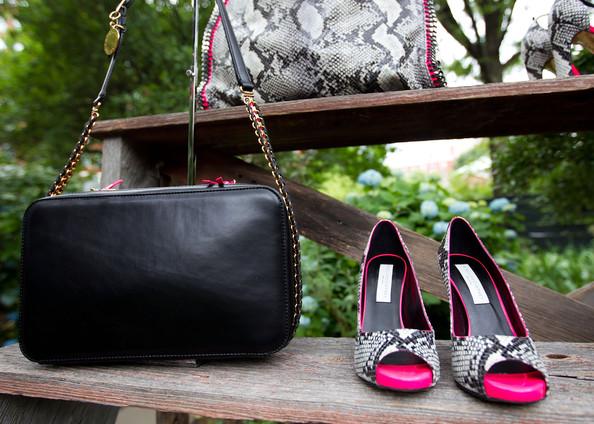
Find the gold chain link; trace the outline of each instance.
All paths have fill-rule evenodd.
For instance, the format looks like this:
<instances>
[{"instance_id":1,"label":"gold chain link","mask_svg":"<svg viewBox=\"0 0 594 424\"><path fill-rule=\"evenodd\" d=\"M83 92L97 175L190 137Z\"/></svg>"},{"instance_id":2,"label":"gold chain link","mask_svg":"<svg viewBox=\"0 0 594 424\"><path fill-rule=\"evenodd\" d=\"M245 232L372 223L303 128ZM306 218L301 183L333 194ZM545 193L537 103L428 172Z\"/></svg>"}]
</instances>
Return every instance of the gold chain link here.
<instances>
[{"instance_id":1,"label":"gold chain link","mask_svg":"<svg viewBox=\"0 0 594 424\"><path fill-rule=\"evenodd\" d=\"M283 177L280 172L267 132L264 120L251 92L242 90L242 99L245 105L257 138L272 174L286 210L290 229L290 233L292 245L292 266L294 286L294 298L293 333L295 332L298 326L301 313L301 306L302 288L300 262L300 249L299 236L294 213L293 207L286 189L286 185Z\"/></svg>"},{"instance_id":2,"label":"gold chain link","mask_svg":"<svg viewBox=\"0 0 594 424\"><path fill-rule=\"evenodd\" d=\"M102 103L98 102L92 106L92 107L89 119L85 125L77 143L76 144L66 164L54 182L48 193L49 196L54 196L62 194L65 188L72 176L73 172L78 164L86 146L88 144L92 130L99 116L99 109Z\"/></svg>"}]
</instances>

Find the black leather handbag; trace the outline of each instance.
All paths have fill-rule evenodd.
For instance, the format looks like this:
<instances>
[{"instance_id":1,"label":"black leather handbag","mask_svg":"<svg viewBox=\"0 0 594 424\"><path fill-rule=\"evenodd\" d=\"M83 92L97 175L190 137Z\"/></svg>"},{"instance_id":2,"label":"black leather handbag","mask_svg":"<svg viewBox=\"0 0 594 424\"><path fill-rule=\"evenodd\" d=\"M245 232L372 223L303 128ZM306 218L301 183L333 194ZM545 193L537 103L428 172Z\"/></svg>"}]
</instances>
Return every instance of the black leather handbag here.
<instances>
[{"instance_id":1,"label":"black leather handbag","mask_svg":"<svg viewBox=\"0 0 594 424\"><path fill-rule=\"evenodd\" d=\"M240 54L224 8L222 16L245 106L276 183L276 188L257 185L230 184L221 180L205 185L163 188L112 190L60 195L76 167L96 120L124 33L128 1L122 1L110 16L111 26L105 46L111 60L101 92L93 104L92 113L68 162L46 196L34 202L25 213L23 221L20 328L20 347L26 358L41 363L98 362L150 359L253 357L271 354L287 345L294 334L299 321L301 300L300 255L298 235L291 203L273 153L262 117L253 98L253 86Z\"/></svg>"}]
</instances>

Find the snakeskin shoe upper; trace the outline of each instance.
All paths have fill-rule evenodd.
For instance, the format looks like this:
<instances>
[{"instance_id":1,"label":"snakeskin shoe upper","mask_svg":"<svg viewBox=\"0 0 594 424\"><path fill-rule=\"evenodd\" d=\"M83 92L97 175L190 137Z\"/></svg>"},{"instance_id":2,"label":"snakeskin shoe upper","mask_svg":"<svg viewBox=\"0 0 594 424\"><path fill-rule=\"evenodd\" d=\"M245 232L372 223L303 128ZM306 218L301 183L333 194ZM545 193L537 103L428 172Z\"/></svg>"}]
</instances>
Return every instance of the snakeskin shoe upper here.
<instances>
[{"instance_id":1,"label":"snakeskin shoe upper","mask_svg":"<svg viewBox=\"0 0 594 424\"><path fill-rule=\"evenodd\" d=\"M453 338L452 349L452 370L455 381L466 389L477 393L482 397L488 397L485 388L484 381L486 373L496 364L506 361L517 361L530 366L541 373L547 379L546 369L536 350L533 342L530 337L494 336L482 336L458 337Z\"/></svg>"},{"instance_id":2,"label":"snakeskin shoe upper","mask_svg":"<svg viewBox=\"0 0 594 424\"><path fill-rule=\"evenodd\" d=\"M530 80L542 79L543 70L548 62L552 61L552 46L550 40L550 34L548 29L542 28L535 19L530 26L522 41L521 48L521 57L527 71Z\"/></svg>"},{"instance_id":3,"label":"snakeskin shoe upper","mask_svg":"<svg viewBox=\"0 0 594 424\"><path fill-rule=\"evenodd\" d=\"M548 379L545 367L536 350L514 298L509 285L493 259L474 230L464 218L454 217L450 223L438 251L439 266L451 305L450 328L452 336L452 368L455 381L465 389L478 396L486 399L510 401L509 399L494 399L485 386L485 377L491 372L511 373L518 372L539 373L538 379L544 380L545 390L548 391ZM473 314L473 301L482 306L488 305L489 302L500 302L506 318L500 323L491 324L497 333L507 332L511 334L474 334L474 327L481 327L471 320L471 316L476 321L482 317ZM485 291L483 298L481 289L471 287L474 273L470 275L466 264L461 264L452 259L458 256L466 257L464 262L473 263L473 256L458 253L463 250L471 251L485 263L487 274L482 274L477 270L478 276L489 275L496 295L490 298ZM452 278L457 267L463 270L462 277L466 279L470 289L465 302L463 290L454 285ZM519 399L518 403L525 403ZM501 331L497 331L498 325Z\"/></svg>"},{"instance_id":4,"label":"snakeskin shoe upper","mask_svg":"<svg viewBox=\"0 0 594 424\"><path fill-rule=\"evenodd\" d=\"M435 385L439 378L440 372L439 359L436 349L434 333L432 330L397 329L383 331L367 332L359 331L356 339L354 363L356 373L363 379L371 383L376 383L376 367L382 360L392 353L400 351L409 352L424 360L433 370L431 387Z\"/></svg>"},{"instance_id":5,"label":"snakeskin shoe upper","mask_svg":"<svg viewBox=\"0 0 594 424\"><path fill-rule=\"evenodd\" d=\"M571 50L571 46L575 36L582 31L590 31L590 19L589 15L593 10L593 4L584 0L555 0L550 13L549 24L549 29L551 37L552 52L555 63L556 73L557 77L566 77L580 74L572 65Z\"/></svg>"},{"instance_id":6,"label":"snakeskin shoe upper","mask_svg":"<svg viewBox=\"0 0 594 424\"><path fill-rule=\"evenodd\" d=\"M440 371L439 360L436 348L434 333L425 311L412 260L396 226L391 221L383 220L376 224L370 235L361 264L358 311L357 333L354 352L354 367L358 376L370 383L382 386L377 380L377 367L384 363L395 364L394 357L399 354L411 356L431 368L431 380L426 388L434 386L439 379ZM367 276L372 270L375 258L389 258L393 256L402 259L404 273L399 277L396 267L390 277L394 279L391 284L397 285L399 281L403 286L391 288L401 296L394 295L390 303L384 303L384 317L365 320L366 306L371 309L378 296L367 283ZM386 317L385 311L391 316ZM368 300L373 303L367 304Z\"/></svg>"}]
</instances>

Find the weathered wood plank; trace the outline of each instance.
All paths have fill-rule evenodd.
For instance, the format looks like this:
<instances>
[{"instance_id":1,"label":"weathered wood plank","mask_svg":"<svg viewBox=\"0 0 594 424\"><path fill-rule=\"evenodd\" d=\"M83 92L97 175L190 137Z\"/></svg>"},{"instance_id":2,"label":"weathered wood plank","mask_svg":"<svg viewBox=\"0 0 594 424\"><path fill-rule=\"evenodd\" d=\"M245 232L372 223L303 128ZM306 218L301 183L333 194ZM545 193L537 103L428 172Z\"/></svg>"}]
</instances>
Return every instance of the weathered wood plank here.
<instances>
[{"instance_id":1,"label":"weathered wood plank","mask_svg":"<svg viewBox=\"0 0 594 424\"><path fill-rule=\"evenodd\" d=\"M262 109L277 151L435 139L497 136L566 131L594 130L594 122L589 113L594 91L594 76L583 76L578 78L483 85L432 90L419 90L302 100L262 105ZM259 149L252 139L253 134L242 106L219 110L199 111L196 118L198 126L198 148L216 150L232 154L256 153ZM168 114L97 122L93 136L102 139L116 135L145 143L166 141L167 145L186 143L187 113Z\"/></svg>"},{"instance_id":2,"label":"weathered wood plank","mask_svg":"<svg viewBox=\"0 0 594 424\"><path fill-rule=\"evenodd\" d=\"M404 423L425 422L463 423L484 422L512 423L550 422L554 423L591 422L594 397L594 348L592 344L536 343L551 374L551 393L549 398L538 404L520 407L482 402L461 391L452 380L450 365L449 341L439 341L438 348L442 366L442 377L435 388L422 394L406 395L377 390L367 385L355 375L352 367L353 339L311 338L297 338L284 350L267 359L224 362L208 362L197 368L191 361L172 362L156 361L140 365L84 366L61 367L41 366L27 361L20 353L17 346L0 349L0 392L35 397L93 402L118 406L136 406L164 411L175 411L210 417L237 419L253 418L283 421Z\"/></svg>"},{"instance_id":3,"label":"weathered wood plank","mask_svg":"<svg viewBox=\"0 0 594 424\"><path fill-rule=\"evenodd\" d=\"M301 234L338 252L357 260L361 258L369 232L378 219L374 216L302 185L289 181L288 189L292 197ZM588 306L508 272L505 273L533 336L538 340L581 341L594 341L594 328L591 324L594 317L594 309ZM405 241L410 249L422 289L445 300L446 296L437 261L438 242L401 227ZM201 157L199 173L200 178L211 178L222 175L226 178L234 178L241 182L256 183L274 186L273 180L268 171L247 163L238 159L203 153ZM185 168L171 162L162 169L171 179L174 184L183 184L185 180Z\"/></svg>"},{"instance_id":4,"label":"weathered wood plank","mask_svg":"<svg viewBox=\"0 0 594 424\"><path fill-rule=\"evenodd\" d=\"M102 163L101 186L104 187L119 179L125 180L121 188L159 186L161 183L159 167L162 163L153 150L132 143L128 143L119 137L111 137L103 140L102 153Z\"/></svg>"},{"instance_id":5,"label":"weathered wood plank","mask_svg":"<svg viewBox=\"0 0 594 424\"><path fill-rule=\"evenodd\" d=\"M70 424L110 424L115 422L119 408L112 406L62 400L52 400L19 396L5 395L0 394L0 423L5 424L45 424L49 423Z\"/></svg>"},{"instance_id":6,"label":"weathered wood plank","mask_svg":"<svg viewBox=\"0 0 594 424\"><path fill-rule=\"evenodd\" d=\"M594 282L590 282L590 283L578 289L571 292L567 296L572 299L583 303L589 306L594 307Z\"/></svg>"}]
</instances>

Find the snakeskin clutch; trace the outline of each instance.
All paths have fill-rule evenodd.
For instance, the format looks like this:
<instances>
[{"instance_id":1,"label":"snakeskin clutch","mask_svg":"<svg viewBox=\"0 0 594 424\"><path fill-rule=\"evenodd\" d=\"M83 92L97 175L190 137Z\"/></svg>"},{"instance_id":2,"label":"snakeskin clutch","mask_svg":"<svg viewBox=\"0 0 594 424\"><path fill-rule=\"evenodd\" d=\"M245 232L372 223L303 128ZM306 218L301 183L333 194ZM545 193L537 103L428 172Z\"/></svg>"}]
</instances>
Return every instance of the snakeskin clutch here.
<instances>
[{"instance_id":1,"label":"snakeskin clutch","mask_svg":"<svg viewBox=\"0 0 594 424\"><path fill-rule=\"evenodd\" d=\"M226 0L225 3L247 66L251 73L261 101L268 102L375 92L441 87L445 85L445 79L436 58L436 21L433 0L373 0L365 1L343 0ZM198 94L198 107L202 109L219 108L243 104L236 88L236 81L218 10L215 6L204 33L202 49L202 74Z\"/></svg>"}]
</instances>

